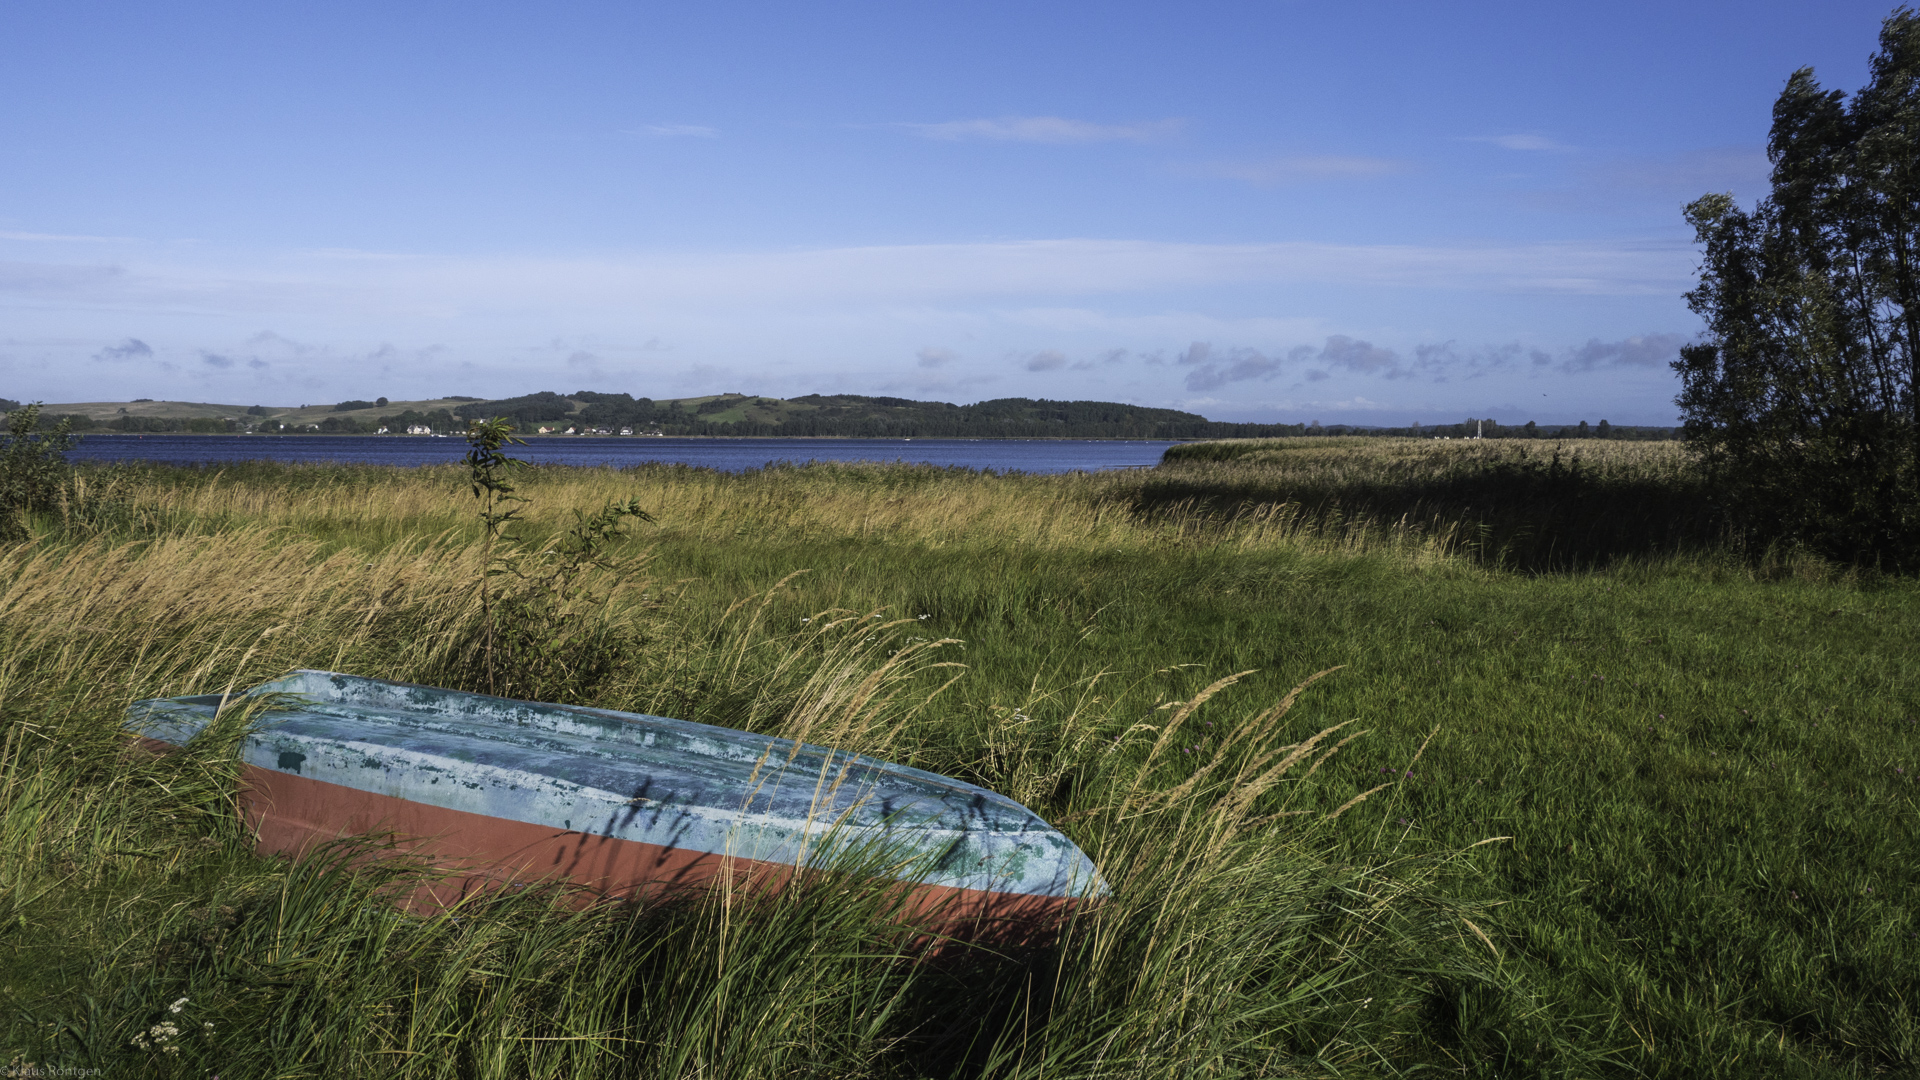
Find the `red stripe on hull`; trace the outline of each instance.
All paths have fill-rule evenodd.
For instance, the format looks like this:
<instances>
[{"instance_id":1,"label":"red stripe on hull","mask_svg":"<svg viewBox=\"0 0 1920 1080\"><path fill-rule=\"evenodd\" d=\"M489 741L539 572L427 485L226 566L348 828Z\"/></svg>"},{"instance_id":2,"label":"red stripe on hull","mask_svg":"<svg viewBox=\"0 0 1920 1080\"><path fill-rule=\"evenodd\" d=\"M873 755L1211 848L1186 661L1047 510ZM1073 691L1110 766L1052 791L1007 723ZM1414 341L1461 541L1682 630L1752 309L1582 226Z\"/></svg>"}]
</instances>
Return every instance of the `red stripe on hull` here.
<instances>
[{"instance_id":1,"label":"red stripe on hull","mask_svg":"<svg viewBox=\"0 0 1920 1080\"><path fill-rule=\"evenodd\" d=\"M479 889L519 883L569 882L606 898L636 899L704 885L725 874L735 887L776 890L792 878L792 866L680 849L443 808L247 765L242 804L262 852L300 856L319 844L345 837L370 834L394 836L400 850L455 873L452 878L409 897L405 906L421 912L440 910ZM1028 941L1044 935L1073 909L1075 899L924 885L913 887L906 916L917 920L931 914L937 931L969 940Z\"/></svg>"}]
</instances>

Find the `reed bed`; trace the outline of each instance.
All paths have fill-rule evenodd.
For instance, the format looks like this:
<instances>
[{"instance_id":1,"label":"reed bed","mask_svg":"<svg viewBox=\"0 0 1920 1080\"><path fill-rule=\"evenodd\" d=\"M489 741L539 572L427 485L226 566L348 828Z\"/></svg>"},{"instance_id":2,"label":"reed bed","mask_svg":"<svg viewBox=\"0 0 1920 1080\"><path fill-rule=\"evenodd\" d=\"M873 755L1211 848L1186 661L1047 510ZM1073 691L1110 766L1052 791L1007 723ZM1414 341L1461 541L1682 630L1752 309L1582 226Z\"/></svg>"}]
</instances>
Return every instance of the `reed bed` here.
<instances>
[{"instance_id":1,"label":"reed bed","mask_svg":"<svg viewBox=\"0 0 1920 1080\"><path fill-rule=\"evenodd\" d=\"M851 541L907 543L926 548L978 544L986 537L1003 546L1059 551L1138 550L1224 543L1310 554L1378 554L1436 565L1458 551L1462 525L1441 514L1385 520L1375 514L1327 515L1282 492L1271 498L1252 499L1224 514L1208 499L1190 495L1174 507L1155 502L1166 475L999 476L928 466L838 465L776 466L736 476L672 466L649 466L615 471L548 467L527 471L524 482L539 495L529 520L532 527L552 529L613 499L636 498L653 510L669 536L697 543L722 543L755 533L824 542ZM463 474L449 469L363 469L318 485L298 469L256 467L232 473L177 474L137 490L137 513L171 531L224 528L230 525L281 526L313 539L349 539L357 545L403 542L442 531L478 538Z\"/></svg>"},{"instance_id":2,"label":"reed bed","mask_svg":"<svg viewBox=\"0 0 1920 1080\"><path fill-rule=\"evenodd\" d=\"M637 497L689 540L720 543L754 531L826 541L904 542L927 547L972 544L989 535L1002 544L1058 551L1121 550L1218 543L1305 555L1376 555L1433 569L1458 563L1547 571L1726 553L1734 543L1692 468L1685 444L1669 442L1284 438L1175 446L1160 469L1062 476L995 475L923 466L773 464L740 477L669 465L615 470L540 468L526 474L542 493L539 512L553 522L617 498ZM253 465L143 486L139 505L177 528L235 522L282 524L318 538L351 536L356 543L399 542L426 531L475 529L461 473L453 469L293 468ZM302 493L292 501L274 494L289 487Z\"/></svg>"},{"instance_id":3,"label":"reed bed","mask_svg":"<svg viewBox=\"0 0 1920 1080\"><path fill-rule=\"evenodd\" d=\"M1425 536L1430 547L1487 565L1539 572L1603 567L1622 562L1720 555L1738 547L1683 443L1598 440L1462 440L1288 438L1191 444L1170 449L1166 464L1125 497L1135 513L1189 516L1199 510L1230 520L1279 512L1294 532L1324 536Z\"/></svg>"}]
</instances>

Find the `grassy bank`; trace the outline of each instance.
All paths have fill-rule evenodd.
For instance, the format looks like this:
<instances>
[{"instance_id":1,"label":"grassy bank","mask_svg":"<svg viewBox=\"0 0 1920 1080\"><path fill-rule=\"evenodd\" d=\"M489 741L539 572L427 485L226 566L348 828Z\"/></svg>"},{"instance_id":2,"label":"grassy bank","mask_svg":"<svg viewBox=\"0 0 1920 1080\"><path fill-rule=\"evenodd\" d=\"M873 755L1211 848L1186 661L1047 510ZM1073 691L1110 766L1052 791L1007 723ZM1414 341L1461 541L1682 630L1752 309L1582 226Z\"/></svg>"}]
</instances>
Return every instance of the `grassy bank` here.
<instances>
[{"instance_id":1,"label":"grassy bank","mask_svg":"<svg viewBox=\"0 0 1920 1080\"><path fill-rule=\"evenodd\" d=\"M131 510L100 534L41 520L39 540L0 556L0 843L7 1052L17 1060L189 1075L694 1075L1055 1076L1131 1075L1849 1076L1910 1071L1917 1064L1914 776L1920 775L1920 596L1913 585L1724 545L1669 445L1370 442L1319 439L1249 444L1135 474L1031 478L909 467L812 467L727 476L679 468L539 471L525 483L532 533L553 536L609 499L636 497L658 518L616 548L629 565L583 578L604 601L562 611L564 658L527 676L540 695L832 740L993 786L1061 825L1114 879L1117 896L1050 950L917 965L884 890L803 889L751 911L713 904L575 911L529 896L497 897L445 918L401 918L374 898L413 869L254 859L230 814L231 771L218 744L159 761L124 755L114 727L132 698L242 687L300 665L452 685L473 683L479 532L463 476L449 471L249 467L218 473L152 470L127 477ZM1276 776L1267 772L1321 732L1352 720Z\"/></svg>"}]
</instances>

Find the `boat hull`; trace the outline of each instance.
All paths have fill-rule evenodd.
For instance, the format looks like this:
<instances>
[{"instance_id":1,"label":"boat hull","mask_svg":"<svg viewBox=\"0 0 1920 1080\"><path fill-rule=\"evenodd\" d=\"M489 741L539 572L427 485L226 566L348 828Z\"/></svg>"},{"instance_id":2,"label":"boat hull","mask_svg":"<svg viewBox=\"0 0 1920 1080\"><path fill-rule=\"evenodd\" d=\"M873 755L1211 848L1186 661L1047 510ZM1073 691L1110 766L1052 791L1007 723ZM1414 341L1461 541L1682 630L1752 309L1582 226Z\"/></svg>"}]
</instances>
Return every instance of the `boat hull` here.
<instances>
[{"instance_id":1,"label":"boat hull","mask_svg":"<svg viewBox=\"0 0 1920 1080\"><path fill-rule=\"evenodd\" d=\"M243 806L262 851L298 856L339 838L371 835L448 873L405 900L413 908L443 908L481 889L564 883L580 895L628 900L702 888L720 879L735 888L779 889L805 868L885 877L907 890L905 915L939 932L972 939L1030 939L1106 889L1090 861L1067 838L1012 800L962 781L824 747L659 717L509 700L322 672L298 672L234 698L194 697L137 702L128 723L153 749L176 747L194 738L226 708L249 708L254 720L242 739Z\"/></svg>"},{"instance_id":2,"label":"boat hull","mask_svg":"<svg viewBox=\"0 0 1920 1080\"><path fill-rule=\"evenodd\" d=\"M368 835L389 841L395 850L450 872L403 897L403 905L419 914L443 910L491 889L561 883L581 889L590 898L614 901L656 899L692 893L720 880L741 891L776 891L794 877L794 865L683 849L477 814L339 786L250 765L244 767L241 804L260 853L300 857L331 841ZM915 882L902 914L947 935L974 941L1024 939L1037 929L1053 926L1073 910L1079 898L960 888Z\"/></svg>"}]
</instances>

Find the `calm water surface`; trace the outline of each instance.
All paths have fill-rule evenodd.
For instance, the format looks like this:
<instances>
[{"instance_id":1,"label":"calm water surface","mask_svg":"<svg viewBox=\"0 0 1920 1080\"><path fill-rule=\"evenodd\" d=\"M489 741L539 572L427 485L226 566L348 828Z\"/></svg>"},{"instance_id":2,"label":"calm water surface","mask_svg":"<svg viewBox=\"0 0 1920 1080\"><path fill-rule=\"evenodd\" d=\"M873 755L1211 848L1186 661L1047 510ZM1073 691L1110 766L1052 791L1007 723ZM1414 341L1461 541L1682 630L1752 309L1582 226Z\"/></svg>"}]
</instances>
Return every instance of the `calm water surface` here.
<instances>
[{"instance_id":1,"label":"calm water surface","mask_svg":"<svg viewBox=\"0 0 1920 1080\"><path fill-rule=\"evenodd\" d=\"M526 446L513 448L514 455L533 462L588 466L622 466L661 462L691 465L735 472L779 462L840 461L900 462L1035 473L1055 473L1149 467L1158 463L1171 441L1053 440L689 438L608 437L533 438ZM87 434L69 455L73 460L154 462L170 464L211 465L243 461L318 462L407 466L457 463L467 448L459 437L112 434Z\"/></svg>"}]
</instances>

